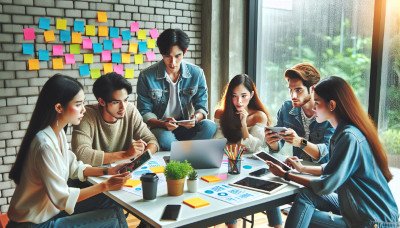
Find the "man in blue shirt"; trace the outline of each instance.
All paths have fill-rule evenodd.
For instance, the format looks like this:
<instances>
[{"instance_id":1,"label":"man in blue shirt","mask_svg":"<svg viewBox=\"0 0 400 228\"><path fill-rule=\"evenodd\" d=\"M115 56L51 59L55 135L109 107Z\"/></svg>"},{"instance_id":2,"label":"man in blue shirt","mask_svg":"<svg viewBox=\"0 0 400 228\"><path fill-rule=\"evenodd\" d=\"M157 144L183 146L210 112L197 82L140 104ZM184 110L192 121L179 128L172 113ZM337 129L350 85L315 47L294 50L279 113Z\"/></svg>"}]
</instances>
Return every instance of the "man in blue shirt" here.
<instances>
[{"instance_id":1,"label":"man in blue shirt","mask_svg":"<svg viewBox=\"0 0 400 228\"><path fill-rule=\"evenodd\" d=\"M182 30L176 29L168 29L161 33L157 41L157 45L163 58L161 61L149 67L141 72L138 79L137 89L138 97L138 108L144 120L158 140L162 150L170 151L172 141L183 140L206 139L212 138L216 130L216 126L214 122L206 119L208 112L208 98L207 87L204 72L200 67L182 60L187 51L190 41L189 37Z\"/></svg>"},{"instance_id":2,"label":"man in blue shirt","mask_svg":"<svg viewBox=\"0 0 400 228\"><path fill-rule=\"evenodd\" d=\"M269 130L266 131L266 143L271 152L279 152L285 142L293 145L293 155L305 160L317 163L325 163L329 160L328 151L329 140L333 134L334 130L329 122L317 123L315 119L315 115L313 110L314 106L314 100L311 90L314 85L320 81L320 74L314 66L308 63L300 63L285 71L284 76L288 83L289 92L292 100L284 102L277 115L277 127L285 127L289 129L283 132L275 133Z\"/></svg>"}]
</instances>

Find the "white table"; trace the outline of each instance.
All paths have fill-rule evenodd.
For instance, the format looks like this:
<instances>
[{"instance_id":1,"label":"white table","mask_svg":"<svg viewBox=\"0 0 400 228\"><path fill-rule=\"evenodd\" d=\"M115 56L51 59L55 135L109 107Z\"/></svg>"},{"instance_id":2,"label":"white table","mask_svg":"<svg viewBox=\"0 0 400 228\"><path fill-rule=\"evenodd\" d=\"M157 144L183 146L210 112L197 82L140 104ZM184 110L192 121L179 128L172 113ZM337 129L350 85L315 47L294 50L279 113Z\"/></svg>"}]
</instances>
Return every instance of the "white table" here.
<instances>
[{"instance_id":1,"label":"white table","mask_svg":"<svg viewBox=\"0 0 400 228\"><path fill-rule=\"evenodd\" d=\"M134 194L122 190L106 192L105 194L121 205L131 213L144 220L151 225L155 227L179 227L183 226L198 227L203 227L210 226L263 211L267 209L282 205L293 201L295 195L300 189L299 185L292 183L286 183L289 185L274 194L264 194L256 199L237 205L233 205L211 197L198 193L189 193L185 183L185 191L183 195L176 197L165 195L158 196L155 201L145 201L140 197ZM242 167L240 175L228 175L228 179L218 183L231 183L235 180L247 176L249 172L253 171L266 166L263 162L245 157L242 166L250 163L251 169L245 169ZM164 209L167 204L180 204L182 205L179 217L177 221L159 221ZM183 204L183 200L192 197L200 197L208 201L211 205L195 209ZM206 175L212 175L217 173L221 173L221 169L202 169L198 171L199 177ZM104 181L105 177L91 177L87 179L93 184ZM208 183L199 179L199 189L216 184L216 183ZM275 177L270 173L262 178L269 179L282 182L282 179ZM162 157L170 154L169 152L158 152L153 156ZM160 185L157 190L160 192Z\"/></svg>"}]
</instances>

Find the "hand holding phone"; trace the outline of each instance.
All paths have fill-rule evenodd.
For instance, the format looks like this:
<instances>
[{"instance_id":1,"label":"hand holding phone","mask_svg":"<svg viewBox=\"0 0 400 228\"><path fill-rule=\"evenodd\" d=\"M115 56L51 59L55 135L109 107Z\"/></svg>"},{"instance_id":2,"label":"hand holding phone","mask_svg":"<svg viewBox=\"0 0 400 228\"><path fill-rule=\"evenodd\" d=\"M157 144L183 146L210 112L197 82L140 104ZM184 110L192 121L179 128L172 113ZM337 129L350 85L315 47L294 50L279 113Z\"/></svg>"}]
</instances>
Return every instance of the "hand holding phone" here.
<instances>
[{"instance_id":1,"label":"hand holding phone","mask_svg":"<svg viewBox=\"0 0 400 228\"><path fill-rule=\"evenodd\" d=\"M171 220L176 221L178 218L181 207L181 205L176 205L168 204L170 205L166 205L166 206L160 220Z\"/></svg>"},{"instance_id":2,"label":"hand holding phone","mask_svg":"<svg viewBox=\"0 0 400 228\"><path fill-rule=\"evenodd\" d=\"M146 151L138 157L134 159L131 159L131 162L126 164L119 169L119 173L127 172L127 171L131 172L138 168L144 164L151 159L151 152L148 150Z\"/></svg>"},{"instance_id":3,"label":"hand holding phone","mask_svg":"<svg viewBox=\"0 0 400 228\"><path fill-rule=\"evenodd\" d=\"M271 131L275 133L280 133L284 132L288 130L288 128L284 127L268 127L268 126L264 129Z\"/></svg>"}]
</instances>

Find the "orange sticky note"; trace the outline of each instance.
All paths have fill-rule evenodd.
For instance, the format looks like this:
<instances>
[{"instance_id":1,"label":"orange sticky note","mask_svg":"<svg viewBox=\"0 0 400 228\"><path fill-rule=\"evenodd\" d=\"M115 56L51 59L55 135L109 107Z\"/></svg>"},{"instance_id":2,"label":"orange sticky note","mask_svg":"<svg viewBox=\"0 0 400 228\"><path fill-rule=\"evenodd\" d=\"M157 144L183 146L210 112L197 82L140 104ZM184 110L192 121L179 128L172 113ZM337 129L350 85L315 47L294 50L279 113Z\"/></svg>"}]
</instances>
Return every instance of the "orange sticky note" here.
<instances>
[{"instance_id":1,"label":"orange sticky note","mask_svg":"<svg viewBox=\"0 0 400 228\"><path fill-rule=\"evenodd\" d=\"M44 31L44 34L45 42L50 42L55 41L55 37L54 32L53 30L48 30L50 31Z\"/></svg>"},{"instance_id":2,"label":"orange sticky note","mask_svg":"<svg viewBox=\"0 0 400 228\"><path fill-rule=\"evenodd\" d=\"M141 54L136 54L138 55L134 55L134 60L135 64L143 64L143 55Z\"/></svg>"},{"instance_id":3,"label":"orange sticky note","mask_svg":"<svg viewBox=\"0 0 400 228\"><path fill-rule=\"evenodd\" d=\"M98 36L101 37L107 37L109 33L109 30L108 26L98 26Z\"/></svg>"},{"instance_id":4,"label":"orange sticky note","mask_svg":"<svg viewBox=\"0 0 400 228\"><path fill-rule=\"evenodd\" d=\"M87 64L92 63L93 63L93 54L84 54L84 63L89 63Z\"/></svg>"},{"instance_id":5,"label":"orange sticky note","mask_svg":"<svg viewBox=\"0 0 400 228\"><path fill-rule=\"evenodd\" d=\"M64 69L63 58L53 58L52 61L53 65L53 69Z\"/></svg>"},{"instance_id":6,"label":"orange sticky note","mask_svg":"<svg viewBox=\"0 0 400 228\"><path fill-rule=\"evenodd\" d=\"M97 12L98 22L107 22L107 13L105 12L99 12L101 11Z\"/></svg>"},{"instance_id":7,"label":"orange sticky note","mask_svg":"<svg viewBox=\"0 0 400 228\"><path fill-rule=\"evenodd\" d=\"M28 62L28 69L31 70L39 70L40 68L39 60L37 59L29 59Z\"/></svg>"},{"instance_id":8,"label":"orange sticky note","mask_svg":"<svg viewBox=\"0 0 400 228\"><path fill-rule=\"evenodd\" d=\"M130 43L129 48L129 52L131 53L135 53L135 55L138 51L138 44L136 43Z\"/></svg>"},{"instance_id":9,"label":"orange sticky note","mask_svg":"<svg viewBox=\"0 0 400 228\"><path fill-rule=\"evenodd\" d=\"M198 208L210 205L211 204L207 201L199 197L195 197L187 199L186 199L182 202L185 204L193 208Z\"/></svg>"},{"instance_id":10,"label":"orange sticky note","mask_svg":"<svg viewBox=\"0 0 400 228\"><path fill-rule=\"evenodd\" d=\"M134 180L130 179L126 181L124 185L126 187L132 187L132 188L142 183L141 182L140 180Z\"/></svg>"},{"instance_id":11,"label":"orange sticky note","mask_svg":"<svg viewBox=\"0 0 400 228\"><path fill-rule=\"evenodd\" d=\"M138 29L137 35L139 40L145 40L146 38L146 32L147 34L146 30L144 30L140 29L139 31Z\"/></svg>"},{"instance_id":12,"label":"orange sticky note","mask_svg":"<svg viewBox=\"0 0 400 228\"><path fill-rule=\"evenodd\" d=\"M148 39L147 42L147 47L150 48L155 48L156 46L156 40L154 39Z\"/></svg>"},{"instance_id":13,"label":"orange sticky note","mask_svg":"<svg viewBox=\"0 0 400 228\"><path fill-rule=\"evenodd\" d=\"M101 76L100 69L90 69L90 74L92 79L96 79L100 77Z\"/></svg>"},{"instance_id":14,"label":"orange sticky note","mask_svg":"<svg viewBox=\"0 0 400 228\"><path fill-rule=\"evenodd\" d=\"M85 28L85 32L86 36L95 36L95 26L93 25L86 25Z\"/></svg>"},{"instance_id":15,"label":"orange sticky note","mask_svg":"<svg viewBox=\"0 0 400 228\"><path fill-rule=\"evenodd\" d=\"M165 169L165 167L163 166L154 166L156 167L151 167L150 170L154 173L164 173ZM125 77L127 78L126 75ZM128 70L127 68L126 70Z\"/></svg>"},{"instance_id":16,"label":"orange sticky note","mask_svg":"<svg viewBox=\"0 0 400 228\"><path fill-rule=\"evenodd\" d=\"M128 53L123 53L122 56L122 63L130 63L131 62L130 59L130 54Z\"/></svg>"},{"instance_id":17,"label":"orange sticky note","mask_svg":"<svg viewBox=\"0 0 400 228\"><path fill-rule=\"evenodd\" d=\"M81 33L77 32L72 32L72 39L71 43L80 44L82 43L82 38Z\"/></svg>"},{"instance_id":18,"label":"orange sticky note","mask_svg":"<svg viewBox=\"0 0 400 228\"><path fill-rule=\"evenodd\" d=\"M113 67L112 63L105 63L103 64L103 68L104 74L106 74L112 72L113 72Z\"/></svg>"},{"instance_id":19,"label":"orange sticky note","mask_svg":"<svg viewBox=\"0 0 400 228\"><path fill-rule=\"evenodd\" d=\"M56 19L56 29L61 30L66 30L67 28L67 20L65 19L58 19L60 18Z\"/></svg>"},{"instance_id":20,"label":"orange sticky note","mask_svg":"<svg viewBox=\"0 0 400 228\"><path fill-rule=\"evenodd\" d=\"M222 180L220 178L216 176L211 175L209 176L202 176L201 179L207 182L218 182Z\"/></svg>"}]
</instances>

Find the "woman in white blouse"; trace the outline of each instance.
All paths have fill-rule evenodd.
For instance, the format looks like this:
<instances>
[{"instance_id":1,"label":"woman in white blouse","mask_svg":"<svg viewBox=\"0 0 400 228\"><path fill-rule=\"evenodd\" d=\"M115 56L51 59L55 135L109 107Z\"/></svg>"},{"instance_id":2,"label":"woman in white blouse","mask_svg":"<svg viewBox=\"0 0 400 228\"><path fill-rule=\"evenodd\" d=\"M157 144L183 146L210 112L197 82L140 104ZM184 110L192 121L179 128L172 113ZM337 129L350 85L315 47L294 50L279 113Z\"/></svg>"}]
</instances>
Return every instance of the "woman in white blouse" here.
<instances>
[{"instance_id":1,"label":"woman in white blouse","mask_svg":"<svg viewBox=\"0 0 400 228\"><path fill-rule=\"evenodd\" d=\"M8 210L8 217L10 218L9 227L61 227L86 226L127 227L126 219L121 208L103 194L98 194L107 191L120 189L130 176L129 172L118 174L119 166L112 168L95 168L76 160L75 154L69 150L66 135L63 128L70 124L79 124L85 112L83 86L74 78L57 74L49 79L45 84L40 93L27 130L19 150L15 163L10 172L10 177L17 185ZM83 189L68 187L67 182L68 178L74 179L79 178L82 182L89 176L99 176L109 174L115 175L103 182Z\"/></svg>"}]
</instances>

